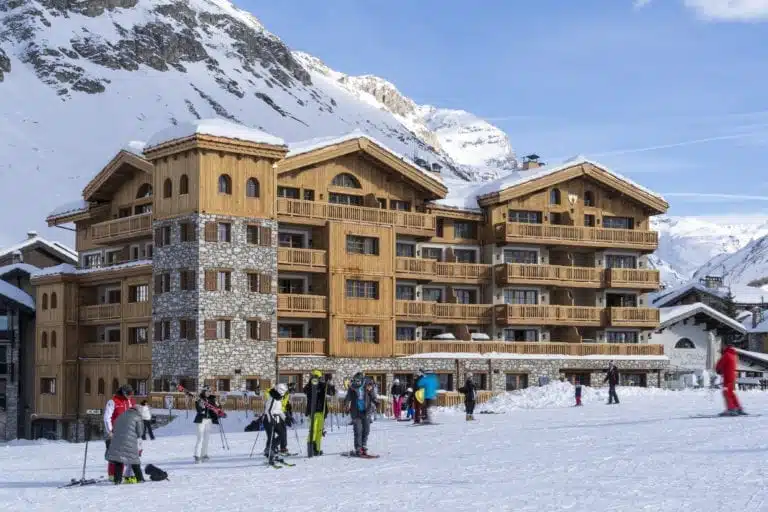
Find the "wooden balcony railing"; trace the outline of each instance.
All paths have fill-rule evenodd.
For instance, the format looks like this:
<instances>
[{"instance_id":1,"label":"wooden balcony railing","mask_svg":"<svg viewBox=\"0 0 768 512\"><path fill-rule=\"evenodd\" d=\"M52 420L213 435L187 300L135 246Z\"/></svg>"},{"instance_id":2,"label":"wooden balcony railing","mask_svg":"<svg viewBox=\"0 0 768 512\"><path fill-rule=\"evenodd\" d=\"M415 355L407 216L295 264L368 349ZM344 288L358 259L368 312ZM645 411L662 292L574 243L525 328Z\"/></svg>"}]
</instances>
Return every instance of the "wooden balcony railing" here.
<instances>
[{"instance_id":1,"label":"wooden balcony railing","mask_svg":"<svg viewBox=\"0 0 768 512\"><path fill-rule=\"evenodd\" d=\"M327 353L326 348L326 340L313 338L278 338L277 351L278 355L324 355Z\"/></svg>"},{"instance_id":2,"label":"wooden balcony railing","mask_svg":"<svg viewBox=\"0 0 768 512\"><path fill-rule=\"evenodd\" d=\"M401 257L397 257L395 263L396 272L399 274L404 274L421 279L436 280L452 280L489 281L491 277L491 266L486 264L440 262L433 260L417 258Z\"/></svg>"},{"instance_id":3,"label":"wooden balcony railing","mask_svg":"<svg viewBox=\"0 0 768 512\"><path fill-rule=\"evenodd\" d=\"M400 319L431 322L468 323L487 323L491 321L492 311L492 305L482 304L464 304L442 303L419 301L396 301L396 314Z\"/></svg>"},{"instance_id":4,"label":"wooden balcony railing","mask_svg":"<svg viewBox=\"0 0 768 512\"><path fill-rule=\"evenodd\" d=\"M496 265L496 282L501 285L510 284L533 284L553 286L578 287L601 288L603 283L603 268L569 266L526 264L509 263Z\"/></svg>"},{"instance_id":5,"label":"wooden balcony railing","mask_svg":"<svg viewBox=\"0 0 768 512\"><path fill-rule=\"evenodd\" d=\"M426 353L496 353L538 355L552 355L575 356L604 355L644 356L664 356L663 344L619 344L597 343L555 343L533 342L488 342L396 341L395 346L395 355L402 356Z\"/></svg>"},{"instance_id":6,"label":"wooden balcony railing","mask_svg":"<svg viewBox=\"0 0 768 512\"><path fill-rule=\"evenodd\" d=\"M603 313L603 308L580 306L534 305L504 304L496 306L496 317L497 323L507 323L537 325L597 326L602 325Z\"/></svg>"},{"instance_id":7,"label":"wooden balcony railing","mask_svg":"<svg viewBox=\"0 0 768 512\"><path fill-rule=\"evenodd\" d=\"M120 320L122 313L122 309L121 304L118 303L114 304L105 304L79 307L79 320L82 321Z\"/></svg>"},{"instance_id":8,"label":"wooden balcony railing","mask_svg":"<svg viewBox=\"0 0 768 512\"><path fill-rule=\"evenodd\" d=\"M152 306L151 301L145 301L143 302L137 302L129 303L125 304L122 308L122 314L124 318L139 318L152 316Z\"/></svg>"},{"instance_id":9,"label":"wooden balcony railing","mask_svg":"<svg viewBox=\"0 0 768 512\"><path fill-rule=\"evenodd\" d=\"M654 328L658 326L660 321L660 314L659 309L655 308L633 307L611 307L610 310L610 324L614 327L649 327Z\"/></svg>"},{"instance_id":10,"label":"wooden balcony railing","mask_svg":"<svg viewBox=\"0 0 768 512\"><path fill-rule=\"evenodd\" d=\"M636 288L656 290L660 287L660 273L658 270L638 269L612 268L606 270L606 280L609 287L614 288Z\"/></svg>"},{"instance_id":11,"label":"wooden balcony railing","mask_svg":"<svg viewBox=\"0 0 768 512\"><path fill-rule=\"evenodd\" d=\"M543 243L555 245L584 245L596 247L615 247L632 248L646 250L655 250L658 246L658 233L654 231L598 228L593 227L519 223L508 222L494 225L495 240L502 242Z\"/></svg>"},{"instance_id":12,"label":"wooden balcony railing","mask_svg":"<svg viewBox=\"0 0 768 512\"><path fill-rule=\"evenodd\" d=\"M411 212L397 211L366 207L334 204L330 203L277 198L277 212L279 216L298 217L313 219L327 219L376 224L391 225L395 227L398 232L426 236L434 236L436 232L436 221L433 215Z\"/></svg>"},{"instance_id":13,"label":"wooden balcony railing","mask_svg":"<svg viewBox=\"0 0 768 512\"><path fill-rule=\"evenodd\" d=\"M327 297L314 295L300 294L278 294L278 315L291 315L295 316L310 315L325 315L327 312Z\"/></svg>"},{"instance_id":14,"label":"wooden balcony railing","mask_svg":"<svg viewBox=\"0 0 768 512\"><path fill-rule=\"evenodd\" d=\"M91 237L94 242L103 243L151 235L152 217L152 213L145 213L128 217L116 219L95 224L91 228Z\"/></svg>"},{"instance_id":15,"label":"wooden balcony railing","mask_svg":"<svg viewBox=\"0 0 768 512\"><path fill-rule=\"evenodd\" d=\"M327 251L323 250L288 248L280 247L278 250L278 265L292 269L310 271L324 271L327 267Z\"/></svg>"},{"instance_id":16,"label":"wooden balcony railing","mask_svg":"<svg viewBox=\"0 0 768 512\"><path fill-rule=\"evenodd\" d=\"M85 342L80 348L80 357L91 358L118 358L120 355L121 343L117 342L111 342L107 343L99 342Z\"/></svg>"}]
</instances>

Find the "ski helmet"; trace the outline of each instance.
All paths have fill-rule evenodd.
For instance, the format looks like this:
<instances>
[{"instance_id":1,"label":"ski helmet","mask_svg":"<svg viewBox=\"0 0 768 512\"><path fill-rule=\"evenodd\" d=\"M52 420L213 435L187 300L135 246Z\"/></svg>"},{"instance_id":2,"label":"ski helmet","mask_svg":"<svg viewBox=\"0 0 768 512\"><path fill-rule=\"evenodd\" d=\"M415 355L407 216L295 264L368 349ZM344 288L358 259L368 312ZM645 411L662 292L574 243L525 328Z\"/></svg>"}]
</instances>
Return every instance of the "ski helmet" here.
<instances>
[{"instance_id":1,"label":"ski helmet","mask_svg":"<svg viewBox=\"0 0 768 512\"><path fill-rule=\"evenodd\" d=\"M281 396L285 394L288 390L287 385L283 383L277 385L277 391Z\"/></svg>"},{"instance_id":2,"label":"ski helmet","mask_svg":"<svg viewBox=\"0 0 768 512\"><path fill-rule=\"evenodd\" d=\"M393 382L395 384L399 384L400 382L398 378L395 378Z\"/></svg>"},{"instance_id":3,"label":"ski helmet","mask_svg":"<svg viewBox=\"0 0 768 512\"><path fill-rule=\"evenodd\" d=\"M133 394L134 393L133 388L128 384L124 384L118 391L118 393L126 397Z\"/></svg>"},{"instance_id":4,"label":"ski helmet","mask_svg":"<svg viewBox=\"0 0 768 512\"><path fill-rule=\"evenodd\" d=\"M312 376L314 377L321 378L323 375L321 370L317 369L313 369L311 373Z\"/></svg>"}]
</instances>

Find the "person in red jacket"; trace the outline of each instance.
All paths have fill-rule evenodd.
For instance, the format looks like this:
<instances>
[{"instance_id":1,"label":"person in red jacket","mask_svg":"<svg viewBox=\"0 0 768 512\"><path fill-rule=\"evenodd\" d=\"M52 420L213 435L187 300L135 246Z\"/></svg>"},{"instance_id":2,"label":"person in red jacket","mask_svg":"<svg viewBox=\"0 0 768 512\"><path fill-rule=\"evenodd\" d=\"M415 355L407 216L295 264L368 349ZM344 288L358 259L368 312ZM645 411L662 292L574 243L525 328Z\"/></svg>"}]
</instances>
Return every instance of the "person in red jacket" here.
<instances>
[{"instance_id":1,"label":"person in red jacket","mask_svg":"<svg viewBox=\"0 0 768 512\"><path fill-rule=\"evenodd\" d=\"M112 440L113 427L118 417L129 409L135 407L135 401L133 398L133 388L129 385L125 385L120 387L112 398L106 404L103 417L106 437L105 441L108 452ZM111 481L114 477L115 469L113 462L108 462L108 476ZM127 470L126 475L126 483L132 483L133 473Z\"/></svg>"},{"instance_id":2,"label":"person in red jacket","mask_svg":"<svg viewBox=\"0 0 768 512\"><path fill-rule=\"evenodd\" d=\"M716 372L722 376L723 382L723 393L726 405L726 410L720 415L727 416L745 415L746 414L743 410L735 393L735 388L737 373L737 356L734 347L730 345L726 345L722 351L722 354L715 367Z\"/></svg>"}]
</instances>

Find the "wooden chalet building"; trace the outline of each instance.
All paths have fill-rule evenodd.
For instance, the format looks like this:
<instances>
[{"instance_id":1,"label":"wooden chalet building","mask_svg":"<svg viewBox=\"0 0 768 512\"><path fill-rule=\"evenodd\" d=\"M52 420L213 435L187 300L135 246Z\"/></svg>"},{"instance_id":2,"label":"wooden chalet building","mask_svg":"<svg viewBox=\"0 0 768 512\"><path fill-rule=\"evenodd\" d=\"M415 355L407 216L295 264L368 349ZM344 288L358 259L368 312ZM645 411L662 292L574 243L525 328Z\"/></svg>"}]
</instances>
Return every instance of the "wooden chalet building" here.
<instances>
[{"instance_id":1,"label":"wooden chalet building","mask_svg":"<svg viewBox=\"0 0 768 512\"><path fill-rule=\"evenodd\" d=\"M667 211L665 199L582 157L557 166L540 167L536 161L527 162L524 169L492 182L447 188L433 166L421 167L360 133L290 145L269 134L220 120L204 120L156 134L140 154L122 151L83 189L83 200L48 217L49 225L75 223L80 266L60 266L36 276L37 300L55 291L63 300L51 317L62 334L62 343L39 359L40 378L58 378L55 394L39 389L38 414L71 419L86 408L101 407L118 383L130 382L138 392L167 391L173 381L194 388L205 381L221 392L259 388L276 380L302 385L312 367L319 367L339 381L360 369L375 377L385 391L395 376L407 381L417 368L439 372L443 389L452 390L470 369L484 390L513 390L548 378L579 375L586 381L601 379L609 359L615 359L626 376L641 375L648 385L655 385L667 361L661 345L647 343L647 334L659 326L659 310L645 306L645 293L659 289L659 272L647 268L646 256L657 248L657 233L649 230L649 217Z\"/></svg>"}]
</instances>

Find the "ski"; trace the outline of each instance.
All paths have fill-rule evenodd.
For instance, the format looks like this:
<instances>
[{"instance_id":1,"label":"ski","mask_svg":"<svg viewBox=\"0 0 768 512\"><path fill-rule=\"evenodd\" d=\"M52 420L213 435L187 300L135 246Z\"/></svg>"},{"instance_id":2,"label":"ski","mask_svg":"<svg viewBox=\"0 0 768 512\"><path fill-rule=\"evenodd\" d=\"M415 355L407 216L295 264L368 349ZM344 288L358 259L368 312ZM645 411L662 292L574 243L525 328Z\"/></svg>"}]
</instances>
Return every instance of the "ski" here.
<instances>
[{"instance_id":1,"label":"ski","mask_svg":"<svg viewBox=\"0 0 768 512\"><path fill-rule=\"evenodd\" d=\"M712 414L710 415L693 415L688 417L693 419L710 418L729 418L750 417L759 417L763 414L754 414L732 415Z\"/></svg>"},{"instance_id":2,"label":"ski","mask_svg":"<svg viewBox=\"0 0 768 512\"><path fill-rule=\"evenodd\" d=\"M380 455L376 454L372 454L360 455L353 451L349 451L351 452L343 452L339 455L346 457L352 458L369 459L375 459L380 457Z\"/></svg>"},{"instance_id":3,"label":"ski","mask_svg":"<svg viewBox=\"0 0 768 512\"><path fill-rule=\"evenodd\" d=\"M102 477L98 479L89 479L83 480L73 479L67 484L58 487L59 489L75 487L82 486L92 485L109 481Z\"/></svg>"},{"instance_id":4,"label":"ski","mask_svg":"<svg viewBox=\"0 0 768 512\"><path fill-rule=\"evenodd\" d=\"M226 412L222 409L213 405L206 401L201 400L200 398L190 391L185 388L181 385L176 386L177 391L184 393L187 396L195 399L195 402L201 402L204 407L214 412L220 418L226 418L227 416Z\"/></svg>"}]
</instances>

